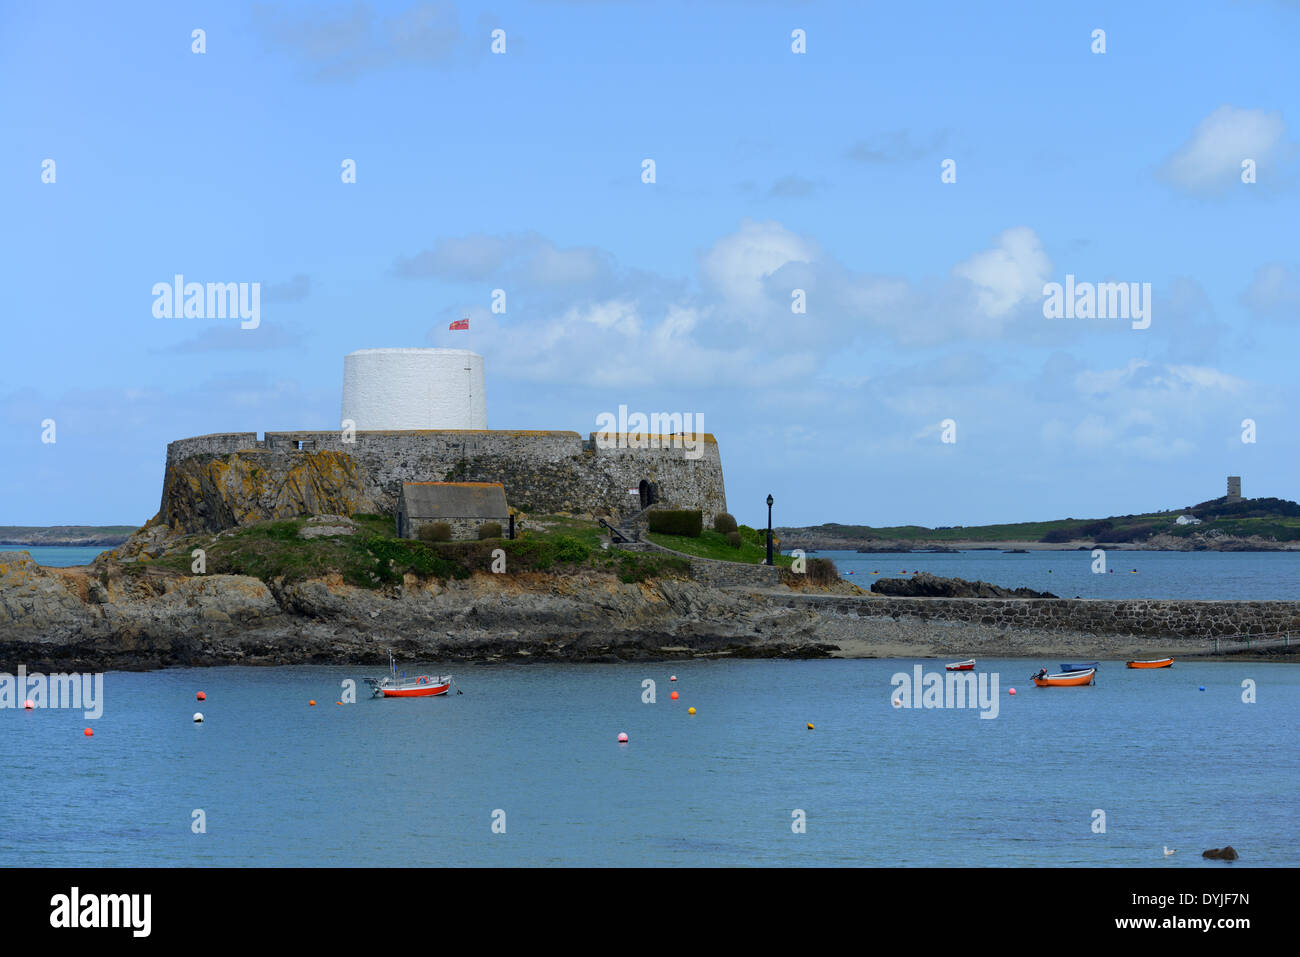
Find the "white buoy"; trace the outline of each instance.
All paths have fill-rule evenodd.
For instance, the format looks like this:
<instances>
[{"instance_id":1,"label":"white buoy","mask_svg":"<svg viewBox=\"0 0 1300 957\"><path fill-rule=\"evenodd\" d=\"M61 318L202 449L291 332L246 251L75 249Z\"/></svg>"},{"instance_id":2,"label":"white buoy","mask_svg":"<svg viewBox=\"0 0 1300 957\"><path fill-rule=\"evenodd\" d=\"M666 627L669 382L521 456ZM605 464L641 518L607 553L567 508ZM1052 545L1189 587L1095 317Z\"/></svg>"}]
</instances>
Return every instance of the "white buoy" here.
<instances>
[{"instance_id":1,"label":"white buoy","mask_svg":"<svg viewBox=\"0 0 1300 957\"><path fill-rule=\"evenodd\" d=\"M196 723L201 723L204 721L204 717L202 713L196 712L193 716L193 721Z\"/></svg>"}]
</instances>

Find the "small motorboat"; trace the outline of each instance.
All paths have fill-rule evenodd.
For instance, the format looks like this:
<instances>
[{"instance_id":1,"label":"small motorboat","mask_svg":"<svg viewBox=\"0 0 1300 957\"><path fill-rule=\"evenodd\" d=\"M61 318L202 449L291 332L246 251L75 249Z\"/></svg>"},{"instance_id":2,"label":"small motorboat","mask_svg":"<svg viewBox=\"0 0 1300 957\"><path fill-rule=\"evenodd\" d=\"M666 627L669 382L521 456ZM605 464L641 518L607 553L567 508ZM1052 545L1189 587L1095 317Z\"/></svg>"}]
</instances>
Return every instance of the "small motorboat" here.
<instances>
[{"instance_id":1,"label":"small motorboat","mask_svg":"<svg viewBox=\"0 0 1300 957\"><path fill-rule=\"evenodd\" d=\"M421 697L446 695L454 683L452 675L434 675L422 674L408 679L404 673L399 677L391 649L389 653L390 667L390 674L380 678L368 678L364 679L371 688L373 697ZM456 692L461 693L459 687Z\"/></svg>"},{"instance_id":2,"label":"small motorboat","mask_svg":"<svg viewBox=\"0 0 1300 957\"><path fill-rule=\"evenodd\" d=\"M1072 672L1048 675L1046 669L1042 669L1037 674L1030 676L1037 687L1069 686L1075 686L1090 685L1095 683L1095 668L1090 668L1085 670Z\"/></svg>"},{"instance_id":3,"label":"small motorboat","mask_svg":"<svg viewBox=\"0 0 1300 957\"><path fill-rule=\"evenodd\" d=\"M972 671L976 663L975 659L968 659L968 660L947 664L944 669L949 672L960 671Z\"/></svg>"},{"instance_id":4,"label":"small motorboat","mask_svg":"<svg viewBox=\"0 0 1300 957\"><path fill-rule=\"evenodd\" d=\"M1099 661L1090 661L1092 662L1072 663L1062 663L1060 666L1062 672L1080 671L1097 668L1099 665Z\"/></svg>"},{"instance_id":5,"label":"small motorboat","mask_svg":"<svg viewBox=\"0 0 1300 957\"><path fill-rule=\"evenodd\" d=\"M1174 658L1170 657L1158 659L1129 661L1127 663L1127 667L1131 669L1143 669L1166 668L1172 666Z\"/></svg>"}]
</instances>

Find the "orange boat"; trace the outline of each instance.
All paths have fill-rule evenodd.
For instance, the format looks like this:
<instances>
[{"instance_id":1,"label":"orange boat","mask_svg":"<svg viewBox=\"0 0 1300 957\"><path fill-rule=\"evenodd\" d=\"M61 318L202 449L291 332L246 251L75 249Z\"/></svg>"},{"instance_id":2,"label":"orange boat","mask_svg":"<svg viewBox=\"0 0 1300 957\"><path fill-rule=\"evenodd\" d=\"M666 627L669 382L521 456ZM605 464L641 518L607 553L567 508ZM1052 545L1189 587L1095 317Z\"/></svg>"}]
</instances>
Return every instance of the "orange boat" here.
<instances>
[{"instance_id":1,"label":"orange boat","mask_svg":"<svg viewBox=\"0 0 1300 957\"><path fill-rule=\"evenodd\" d=\"M1031 677L1037 687L1042 687L1090 685L1095 683L1095 668L1081 671L1048 675L1045 668Z\"/></svg>"},{"instance_id":2,"label":"orange boat","mask_svg":"<svg viewBox=\"0 0 1300 957\"><path fill-rule=\"evenodd\" d=\"M1165 658L1139 661L1127 661L1127 667L1131 669L1143 669L1166 668L1172 666L1174 658L1170 657Z\"/></svg>"}]
</instances>

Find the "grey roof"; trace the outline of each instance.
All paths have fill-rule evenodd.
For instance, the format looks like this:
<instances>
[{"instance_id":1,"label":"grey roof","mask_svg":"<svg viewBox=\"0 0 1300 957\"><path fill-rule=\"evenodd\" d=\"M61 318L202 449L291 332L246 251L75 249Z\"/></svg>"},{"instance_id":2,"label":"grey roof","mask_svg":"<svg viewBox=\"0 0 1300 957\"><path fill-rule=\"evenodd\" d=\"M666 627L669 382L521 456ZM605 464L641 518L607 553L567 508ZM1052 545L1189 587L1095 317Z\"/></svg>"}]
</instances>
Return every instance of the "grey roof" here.
<instances>
[{"instance_id":1,"label":"grey roof","mask_svg":"<svg viewBox=\"0 0 1300 957\"><path fill-rule=\"evenodd\" d=\"M468 518L507 519L509 514L503 486L499 483L403 483L401 492L403 509L409 519L463 519Z\"/></svg>"}]
</instances>

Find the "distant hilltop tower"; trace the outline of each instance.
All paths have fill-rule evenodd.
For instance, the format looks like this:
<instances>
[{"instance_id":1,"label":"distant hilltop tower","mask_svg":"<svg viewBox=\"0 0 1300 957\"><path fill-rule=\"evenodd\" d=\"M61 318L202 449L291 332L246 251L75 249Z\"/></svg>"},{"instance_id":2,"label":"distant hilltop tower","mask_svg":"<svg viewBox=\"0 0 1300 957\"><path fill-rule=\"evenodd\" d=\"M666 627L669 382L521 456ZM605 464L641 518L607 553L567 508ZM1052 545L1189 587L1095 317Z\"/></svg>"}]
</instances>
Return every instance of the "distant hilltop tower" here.
<instances>
[{"instance_id":1,"label":"distant hilltop tower","mask_svg":"<svg viewBox=\"0 0 1300 957\"><path fill-rule=\"evenodd\" d=\"M483 430L487 428L483 357L467 350L423 348L381 348L355 351L345 356L342 401L342 421L351 420L357 431L445 430Z\"/></svg>"},{"instance_id":2,"label":"distant hilltop tower","mask_svg":"<svg viewBox=\"0 0 1300 957\"><path fill-rule=\"evenodd\" d=\"M1227 494L1226 498L1229 503L1242 501L1241 486L1241 480L1240 476L1229 476L1227 479Z\"/></svg>"}]
</instances>

